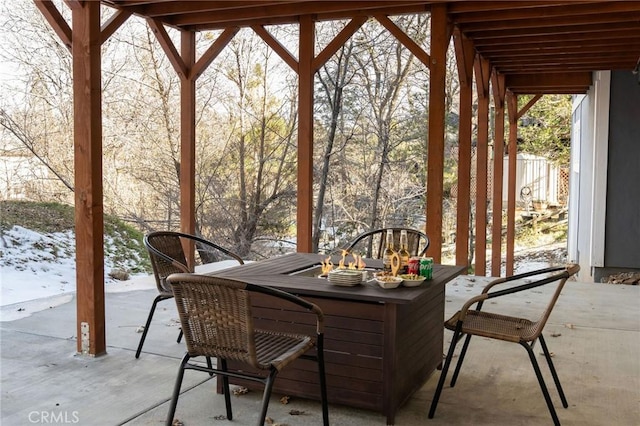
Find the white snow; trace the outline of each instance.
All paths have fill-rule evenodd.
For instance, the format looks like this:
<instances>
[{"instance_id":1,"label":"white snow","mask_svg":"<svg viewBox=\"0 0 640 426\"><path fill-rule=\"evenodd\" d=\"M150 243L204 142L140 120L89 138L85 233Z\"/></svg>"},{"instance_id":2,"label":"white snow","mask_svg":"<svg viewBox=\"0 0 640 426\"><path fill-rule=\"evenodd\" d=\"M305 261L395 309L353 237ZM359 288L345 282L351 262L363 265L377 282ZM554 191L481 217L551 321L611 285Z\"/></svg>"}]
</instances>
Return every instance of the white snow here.
<instances>
[{"instance_id":1,"label":"white snow","mask_svg":"<svg viewBox=\"0 0 640 426\"><path fill-rule=\"evenodd\" d=\"M8 231L0 233L0 321L12 321L61 304L70 302L74 297L76 289L75 250L75 240L74 233L70 231L52 234L42 234L19 226L15 226ZM114 265L108 255L113 244L111 240L105 239L105 293L152 289L156 288L154 277L146 274L132 275L129 280L123 281L113 280L108 274L115 267L127 269L134 267L138 259L131 259L129 264ZM223 261L196 268L196 272L206 272L236 265L235 261Z\"/></svg>"}]
</instances>

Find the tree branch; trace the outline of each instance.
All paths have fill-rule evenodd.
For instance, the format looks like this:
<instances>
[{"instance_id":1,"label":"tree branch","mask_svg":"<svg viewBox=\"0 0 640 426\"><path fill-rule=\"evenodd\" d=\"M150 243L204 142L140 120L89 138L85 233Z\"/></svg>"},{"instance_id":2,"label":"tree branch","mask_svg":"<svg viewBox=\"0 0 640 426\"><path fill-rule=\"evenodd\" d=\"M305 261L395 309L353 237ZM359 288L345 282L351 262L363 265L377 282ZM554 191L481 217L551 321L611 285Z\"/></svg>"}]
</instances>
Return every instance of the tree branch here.
<instances>
[{"instance_id":1,"label":"tree branch","mask_svg":"<svg viewBox=\"0 0 640 426\"><path fill-rule=\"evenodd\" d=\"M8 115L4 109L0 109L0 125L12 133L44 166L48 169L72 192L74 192L74 187L60 174L42 157L37 153L33 147L34 145L31 139L15 121Z\"/></svg>"}]
</instances>

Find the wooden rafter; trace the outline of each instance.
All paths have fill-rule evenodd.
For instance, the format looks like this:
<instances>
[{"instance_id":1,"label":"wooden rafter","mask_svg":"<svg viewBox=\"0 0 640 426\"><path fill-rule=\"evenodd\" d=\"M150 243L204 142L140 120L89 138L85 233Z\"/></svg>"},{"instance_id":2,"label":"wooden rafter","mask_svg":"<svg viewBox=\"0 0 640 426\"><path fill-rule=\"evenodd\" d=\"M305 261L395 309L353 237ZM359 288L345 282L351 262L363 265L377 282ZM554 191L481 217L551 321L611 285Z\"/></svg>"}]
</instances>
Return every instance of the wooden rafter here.
<instances>
[{"instance_id":1,"label":"wooden rafter","mask_svg":"<svg viewBox=\"0 0 640 426\"><path fill-rule=\"evenodd\" d=\"M545 20L549 17L574 17L594 15L599 15L603 13L627 13L637 11L637 6L631 2L586 2L582 3L562 1L558 2L545 2L543 6L540 2L528 2L520 1L492 11L479 9L473 6L468 8L466 13L460 13L464 5L459 3L451 5L451 12L457 14L456 21L461 24L499 22L508 22L512 20L528 20L532 23L523 22L524 25L530 25L537 20Z\"/></svg>"},{"instance_id":2,"label":"wooden rafter","mask_svg":"<svg viewBox=\"0 0 640 426\"><path fill-rule=\"evenodd\" d=\"M298 61L289 50L285 47L268 32L263 25L253 25L252 28L256 34L262 38L280 57L293 71L298 72Z\"/></svg>"},{"instance_id":3,"label":"wooden rafter","mask_svg":"<svg viewBox=\"0 0 640 426\"><path fill-rule=\"evenodd\" d=\"M314 16L314 20L330 20L350 18L357 16L369 16L378 11L388 14L399 13L418 13L427 11L424 2L408 1L395 1L391 6L383 7L378 2L364 1L347 2L341 1L327 1L325 2L290 2L262 7L226 9L218 9L211 11L200 10L167 17L166 22L170 25L185 27L193 27L198 30L215 29L230 25L250 26L259 23L268 24L291 23L298 22L301 16Z\"/></svg>"},{"instance_id":4,"label":"wooden rafter","mask_svg":"<svg viewBox=\"0 0 640 426\"><path fill-rule=\"evenodd\" d=\"M35 0L34 3L59 37L65 46L70 50L72 45L72 30L51 0Z\"/></svg>"},{"instance_id":5,"label":"wooden rafter","mask_svg":"<svg viewBox=\"0 0 640 426\"><path fill-rule=\"evenodd\" d=\"M164 27L162 22L154 19L148 19L147 21L149 26L153 31L157 39L164 51L177 74L183 79L187 79L189 74L187 68L187 67L172 41Z\"/></svg>"},{"instance_id":6,"label":"wooden rafter","mask_svg":"<svg viewBox=\"0 0 640 426\"><path fill-rule=\"evenodd\" d=\"M197 79L229 43L237 33L239 31L239 27L231 27L224 30L219 36L194 64L189 73L189 78Z\"/></svg>"},{"instance_id":7,"label":"wooden rafter","mask_svg":"<svg viewBox=\"0 0 640 426\"><path fill-rule=\"evenodd\" d=\"M101 36L102 44L111 37L120 26L131 16L131 12L121 10L117 10L102 26L101 32Z\"/></svg>"},{"instance_id":8,"label":"wooden rafter","mask_svg":"<svg viewBox=\"0 0 640 426\"><path fill-rule=\"evenodd\" d=\"M625 23L627 19L625 10L621 12L605 13L600 13L596 15L558 15L551 17L547 16L545 19L537 20L535 16L527 18L515 19L508 19L484 20L480 22L471 23L457 22L461 25L465 32L472 33L479 31L507 31L515 29L522 31L526 29L537 29L547 28L559 31L558 27L565 28L569 33L575 27L597 23L599 25Z\"/></svg>"},{"instance_id":9,"label":"wooden rafter","mask_svg":"<svg viewBox=\"0 0 640 426\"><path fill-rule=\"evenodd\" d=\"M376 15L376 19L408 49L417 58L427 67L430 68L430 57L428 53L412 39L392 21L385 15Z\"/></svg>"},{"instance_id":10,"label":"wooden rafter","mask_svg":"<svg viewBox=\"0 0 640 426\"><path fill-rule=\"evenodd\" d=\"M539 94L534 96L530 99L526 105L525 105L519 110L516 109L516 120L519 120L536 102L542 97Z\"/></svg>"},{"instance_id":11,"label":"wooden rafter","mask_svg":"<svg viewBox=\"0 0 640 426\"><path fill-rule=\"evenodd\" d=\"M517 26L512 29L484 29L481 31L468 31L462 27L463 31L475 40L482 40L503 38L504 39L514 39L522 37L554 36L559 37L567 37L570 39L573 37L580 37L581 33L588 32L595 33L613 31L637 31L640 24L632 22L624 21L605 22L595 21L595 23L585 23L573 25L549 26L539 26L530 28Z\"/></svg>"},{"instance_id":12,"label":"wooden rafter","mask_svg":"<svg viewBox=\"0 0 640 426\"><path fill-rule=\"evenodd\" d=\"M327 45L314 59L313 64L313 68L314 72L320 69L325 64L327 60L335 54L346 42L366 21L366 17L358 17L351 20Z\"/></svg>"}]
</instances>

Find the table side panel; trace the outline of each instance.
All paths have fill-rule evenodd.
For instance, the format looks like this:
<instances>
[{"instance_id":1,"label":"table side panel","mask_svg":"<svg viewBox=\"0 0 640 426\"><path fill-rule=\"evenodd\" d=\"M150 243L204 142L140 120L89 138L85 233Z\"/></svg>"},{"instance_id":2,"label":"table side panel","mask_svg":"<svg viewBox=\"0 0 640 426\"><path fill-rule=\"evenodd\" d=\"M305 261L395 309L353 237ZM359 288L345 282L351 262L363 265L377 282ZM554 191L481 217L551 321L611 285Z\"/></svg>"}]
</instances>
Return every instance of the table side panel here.
<instances>
[{"instance_id":1,"label":"table side panel","mask_svg":"<svg viewBox=\"0 0 640 426\"><path fill-rule=\"evenodd\" d=\"M464 272L465 267L434 265L433 280L423 283L420 287L384 290L370 283L354 287L336 287L319 278L289 275L291 271L301 270L317 264L327 257L315 254L293 253L276 258L235 267L213 274L220 276L273 287L298 295L318 305L325 314L325 360L329 402L382 412L392 423L398 409L430 376L442 360L444 308L444 285L454 277ZM256 327L315 335L315 316L285 302L256 298L253 302ZM316 362L299 359L283 370L276 379L274 393L279 394L319 400L319 391ZM233 379L231 383L262 390L256 383ZM230 362L230 368L239 367Z\"/></svg>"},{"instance_id":2,"label":"table side panel","mask_svg":"<svg viewBox=\"0 0 640 426\"><path fill-rule=\"evenodd\" d=\"M394 368L390 373L394 391L391 397L389 410L393 413L417 390L426 382L442 360L444 308L444 285L433 285L426 297L418 303L407 305L397 305L396 322L397 326L394 356L395 361Z\"/></svg>"},{"instance_id":3,"label":"table side panel","mask_svg":"<svg viewBox=\"0 0 640 426\"><path fill-rule=\"evenodd\" d=\"M322 298L305 297L307 300L318 305L323 311L325 318L325 365L329 402L379 411L383 405L382 398L384 333L383 335L384 305L376 303L345 301ZM299 307L263 296L252 298L254 325L258 328L315 335L315 315L302 311ZM318 376L316 362L300 359L288 366L278 375L274 387L274 393L319 400ZM254 382L231 379L231 383L244 386L251 389L262 389ZM230 369L240 367L237 363L229 362Z\"/></svg>"}]
</instances>

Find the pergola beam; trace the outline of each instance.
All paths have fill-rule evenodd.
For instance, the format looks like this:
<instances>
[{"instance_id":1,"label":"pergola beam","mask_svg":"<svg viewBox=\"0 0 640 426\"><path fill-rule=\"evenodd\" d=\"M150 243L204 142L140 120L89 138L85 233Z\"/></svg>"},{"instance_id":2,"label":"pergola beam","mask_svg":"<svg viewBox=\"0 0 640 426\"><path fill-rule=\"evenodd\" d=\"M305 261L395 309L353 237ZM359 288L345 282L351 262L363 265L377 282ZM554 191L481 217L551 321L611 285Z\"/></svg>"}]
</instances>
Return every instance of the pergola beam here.
<instances>
[{"instance_id":1,"label":"pergola beam","mask_svg":"<svg viewBox=\"0 0 640 426\"><path fill-rule=\"evenodd\" d=\"M491 21L502 22L507 22L511 20L518 20L535 22L541 19L545 19L552 15L558 17L568 17L573 18L578 16L599 15L603 13L621 12L625 13L637 10L637 5L631 4L623 1L593 4L593 2L586 2L582 4L574 0L575 1L559 1L561 2L547 1L544 2L545 7L540 7L540 2L532 2L520 1L510 4L502 2L492 2L495 3L503 3L501 8L492 11L488 10L481 12L477 5L473 5L471 9L479 12L472 12L459 16L457 22L466 24L475 23L480 23L484 24ZM461 12L465 6L463 2L456 2L451 7L452 13ZM527 3L535 8L527 7ZM573 7L567 8L568 4Z\"/></svg>"},{"instance_id":2,"label":"pergola beam","mask_svg":"<svg viewBox=\"0 0 640 426\"><path fill-rule=\"evenodd\" d=\"M576 14L576 7L569 10L565 7L559 7L558 11L566 10L570 15L562 15L555 11L553 18L547 15L541 9L536 16L529 11L526 16L521 13L521 17L512 17L514 12L510 11L506 14L504 19L496 18L490 21L486 14L483 14L484 20L471 23L458 21L464 30L472 32L477 31L495 30L495 31L527 28L556 27L569 27L596 23L618 23L626 21L628 12L637 9L636 5L631 4L623 10L612 12L607 12L603 10L603 4L591 6L594 12L592 13L581 15ZM594 11L600 8L600 13Z\"/></svg>"},{"instance_id":3,"label":"pergola beam","mask_svg":"<svg viewBox=\"0 0 640 426\"><path fill-rule=\"evenodd\" d=\"M181 27L189 26L198 31L219 29L240 23L244 26L251 26L259 23L266 24L277 24L290 23L297 21L301 23L301 19L306 16L311 16L316 21L347 19L351 19L357 16L368 17L375 13L392 14L425 13L430 9L423 2L409 1L403 1L385 2L390 6L382 8L380 2L364 1L357 2L335 1L325 2L301 2L285 3L269 7L237 8L233 9L197 10L166 19L169 24ZM205 5L205 2L191 2L197 7L198 3Z\"/></svg>"},{"instance_id":4,"label":"pergola beam","mask_svg":"<svg viewBox=\"0 0 640 426\"><path fill-rule=\"evenodd\" d=\"M512 29L505 29L474 31L468 31L463 27L464 32L475 41L483 43L489 41L497 42L502 39L508 42L515 43L521 39L525 42L543 37L548 37L552 36L556 39L572 39L584 37L584 33L591 32L595 33L600 32L606 33L610 31L623 32L633 32L638 30L638 23L620 22L615 21L613 22L603 23L596 21L596 24L584 23L579 25L547 26L542 27L536 26L531 28L515 27ZM546 23L546 20L540 20Z\"/></svg>"}]
</instances>

